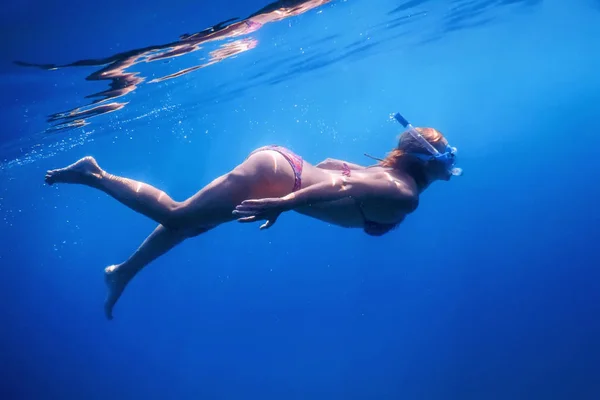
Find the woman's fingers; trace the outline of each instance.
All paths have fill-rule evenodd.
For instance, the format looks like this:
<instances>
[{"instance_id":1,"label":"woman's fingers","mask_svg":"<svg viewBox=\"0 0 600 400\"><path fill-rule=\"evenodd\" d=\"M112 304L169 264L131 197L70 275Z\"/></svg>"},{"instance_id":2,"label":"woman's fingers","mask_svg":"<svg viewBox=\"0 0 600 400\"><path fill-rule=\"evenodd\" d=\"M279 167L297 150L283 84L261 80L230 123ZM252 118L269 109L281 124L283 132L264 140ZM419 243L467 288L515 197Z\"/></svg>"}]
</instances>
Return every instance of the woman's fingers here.
<instances>
[{"instance_id":1,"label":"woman's fingers","mask_svg":"<svg viewBox=\"0 0 600 400\"><path fill-rule=\"evenodd\" d=\"M238 216L248 216L257 214L256 210L250 210L246 209L238 208L239 206L234 210L233 209L232 214Z\"/></svg>"},{"instance_id":2,"label":"woman's fingers","mask_svg":"<svg viewBox=\"0 0 600 400\"><path fill-rule=\"evenodd\" d=\"M244 200L241 204L236 207L249 208L267 208L276 206L282 201L277 198L272 199L270 198L265 199L260 199Z\"/></svg>"},{"instance_id":3,"label":"woman's fingers","mask_svg":"<svg viewBox=\"0 0 600 400\"><path fill-rule=\"evenodd\" d=\"M276 215L276 216L269 218L264 224L260 226L260 230L267 229L269 228L276 222L279 215Z\"/></svg>"},{"instance_id":4,"label":"woman's fingers","mask_svg":"<svg viewBox=\"0 0 600 400\"><path fill-rule=\"evenodd\" d=\"M271 226L272 226L274 222L270 221L272 220L267 220L267 222L265 222L265 223L261 225L259 229L262 230L267 229Z\"/></svg>"},{"instance_id":5,"label":"woman's fingers","mask_svg":"<svg viewBox=\"0 0 600 400\"><path fill-rule=\"evenodd\" d=\"M259 212L265 208L266 207L254 205L237 205L234 211L240 213Z\"/></svg>"},{"instance_id":6,"label":"woman's fingers","mask_svg":"<svg viewBox=\"0 0 600 400\"><path fill-rule=\"evenodd\" d=\"M260 226L260 229L267 229L275 223L279 214L273 216L275 212L274 208L275 208L279 205L280 199L256 199L252 200L248 200L242 201L242 203L236 206L235 210L231 213L236 216L238 222L246 223L255 222L261 220L267 220L264 224Z\"/></svg>"},{"instance_id":7,"label":"woman's fingers","mask_svg":"<svg viewBox=\"0 0 600 400\"><path fill-rule=\"evenodd\" d=\"M250 217L246 217L238 218L237 221L239 222L246 223L255 222L259 219L255 216L248 216Z\"/></svg>"},{"instance_id":8,"label":"woman's fingers","mask_svg":"<svg viewBox=\"0 0 600 400\"><path fill-rule=\"evenodd\" d=\"M269 211L276 207L276 206L273 202L267 201L258 200L250 202L246 201L243 202L235 208L234 213L240 215L245 214L249 215L250 214L258 214Z\"/></svg>"}]
</instances>

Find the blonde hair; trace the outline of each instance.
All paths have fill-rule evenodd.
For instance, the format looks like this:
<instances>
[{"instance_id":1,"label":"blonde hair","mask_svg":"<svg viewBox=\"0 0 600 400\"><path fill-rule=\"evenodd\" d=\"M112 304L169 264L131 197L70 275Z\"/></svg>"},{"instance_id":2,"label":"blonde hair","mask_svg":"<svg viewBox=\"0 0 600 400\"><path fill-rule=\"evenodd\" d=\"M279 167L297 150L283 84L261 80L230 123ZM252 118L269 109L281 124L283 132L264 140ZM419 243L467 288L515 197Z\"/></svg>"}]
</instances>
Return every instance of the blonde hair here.
<instances>
[{"instance_id":1,"label":"blonde hair","mask_svg":"<svg viewBox=\"0 0 600 400\"><path fill-rule=\"evenodd\" d=\"M404 163L407 155L411 153L425 154L429 154L428 150L424 147L407 131L400 135L399 139L398 146L390 152L387 155L380 163L382 167L397 168ZM416 128L417 131L430 143L439 150L443 152L442 146L445 146L446 141L442 133L433 128L426 127L424 128Z\"/></svg>"}]
</instances>

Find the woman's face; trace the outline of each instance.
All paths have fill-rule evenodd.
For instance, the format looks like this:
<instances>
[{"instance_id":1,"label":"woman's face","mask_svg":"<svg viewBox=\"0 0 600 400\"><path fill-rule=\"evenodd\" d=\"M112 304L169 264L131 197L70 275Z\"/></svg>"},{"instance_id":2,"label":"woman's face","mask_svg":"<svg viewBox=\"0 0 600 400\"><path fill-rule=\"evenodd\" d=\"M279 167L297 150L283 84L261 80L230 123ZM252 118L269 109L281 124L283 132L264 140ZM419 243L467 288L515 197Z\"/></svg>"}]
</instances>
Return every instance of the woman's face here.
<instances>
[{"instance_id":1,"label":"woman's face","mask_svg":"<svg viewBox=\"0 0 600 400\"><path fill-rule=\"evenodd\" d=\"M452 175L448 169L447 165L437 161L433 160L428 162L426 168L426 173L431 181L442 180L449 181ZM438 141L434 146L440 153L444 153L447 151L448 141L443 137L442 140Z\"/></svg>"},{"instance_id":2,"label":"woman's face","mask_svg":"<svg viewBox=\"0 0 600 400\"><path fill-rule=\"evenodd\" d=\"M442 180L449 181L452 175L444 164L440 162L435 161L431 161L428 165L426 171L428 178L432 181L438 180Z\"/></svg>"}]
</instances>

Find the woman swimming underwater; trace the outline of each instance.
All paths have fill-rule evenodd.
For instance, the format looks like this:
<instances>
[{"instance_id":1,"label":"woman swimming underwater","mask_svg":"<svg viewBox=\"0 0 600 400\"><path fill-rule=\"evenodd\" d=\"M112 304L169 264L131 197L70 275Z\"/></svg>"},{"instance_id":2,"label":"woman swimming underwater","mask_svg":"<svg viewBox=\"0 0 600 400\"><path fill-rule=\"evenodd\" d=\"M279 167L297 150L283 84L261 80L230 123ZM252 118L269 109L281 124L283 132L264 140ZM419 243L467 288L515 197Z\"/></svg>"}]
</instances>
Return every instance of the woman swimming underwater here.
<instances>
[{"instance_id":1,"label":"woman swimming underwater","mask_svg":"<svg viewBox=\"0 0 600 400\"><path fill-rule=\"evenodd\" d=\"M145 183L114 175L102 170L93 157L86 157L65 168L48 171L45 178L47 184L62 183L82 184L102 191L128 207L156 221L159 225L127 261L105 268L105 279L108 289L105 307L106 318L112 319L113 308L126 286L137 273L154 260L188 238L197 236L229 221L249 222L266 221L259 227L264 230L273 226L281 213L292 211L343 227L363 229L368 235L379 236L385 234L401 223L407 215L417 208L420 194L435 180L449 180L452 175L459 175L462 171L454 167L456 149L450 146L442 134L433 128L415 128L398 113L394 117L407 129L400 137L397 147L376 165L365 167L340 160L327 159L313 166L288 149L278 146L267 146L254 150L244 161L229 172L215 179L191 197L181 202L175 201L162 191Z\"/></svg>"}]
</instances>

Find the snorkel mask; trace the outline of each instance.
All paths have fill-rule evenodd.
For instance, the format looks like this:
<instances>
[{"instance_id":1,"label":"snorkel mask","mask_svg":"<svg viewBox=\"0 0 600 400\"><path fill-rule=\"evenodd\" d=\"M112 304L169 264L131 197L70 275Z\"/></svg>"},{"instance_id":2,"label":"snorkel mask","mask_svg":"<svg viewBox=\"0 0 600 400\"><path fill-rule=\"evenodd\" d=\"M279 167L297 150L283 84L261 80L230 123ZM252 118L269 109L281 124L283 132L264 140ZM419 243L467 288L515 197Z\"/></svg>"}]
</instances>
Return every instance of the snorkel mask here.
<instances>
[{"instance_id":1,"label":"snorkel mask","mask_svg":"<svg viewBox=\"0 0 600 400\"><path fill-rule=\"evenodd\" d=\"M456 176L462 175L462 168L455 168L457 148L447 145L444 153L441 153L418 132L400 113L396 113L394 117L402 126L406 128L408 133L424 147L430 154L430 155L415 153L409 153L412 155L424 161L430 161L434 160L443 164L446 168L449 174Z\"/></svg>"}]
</instances>

